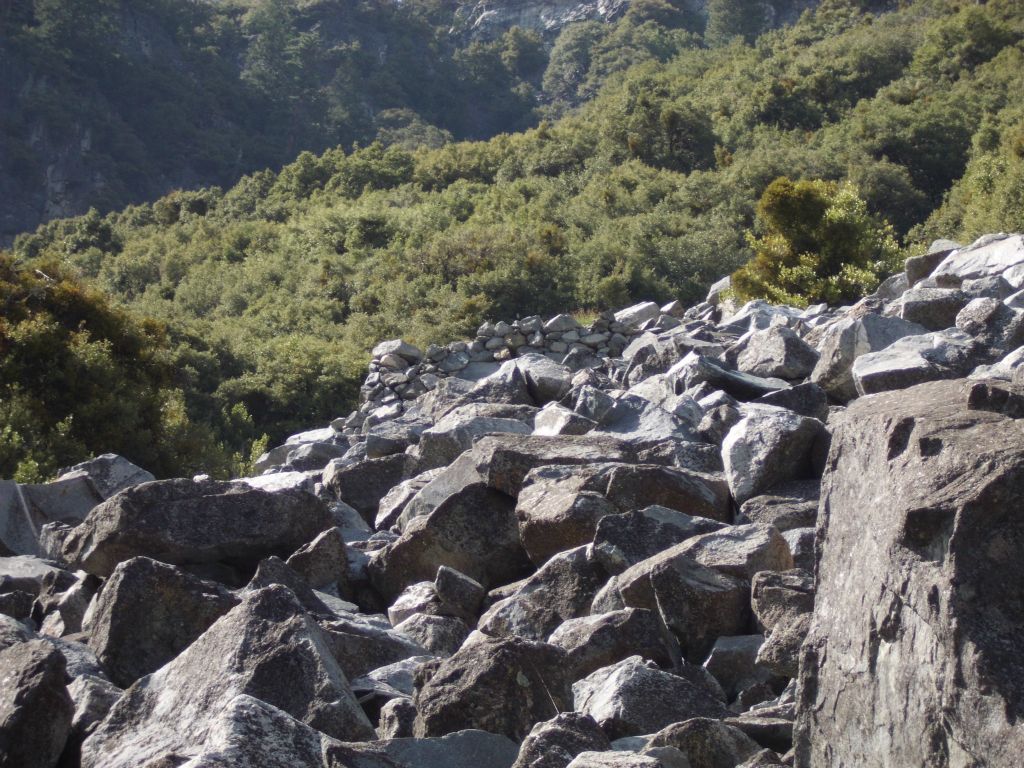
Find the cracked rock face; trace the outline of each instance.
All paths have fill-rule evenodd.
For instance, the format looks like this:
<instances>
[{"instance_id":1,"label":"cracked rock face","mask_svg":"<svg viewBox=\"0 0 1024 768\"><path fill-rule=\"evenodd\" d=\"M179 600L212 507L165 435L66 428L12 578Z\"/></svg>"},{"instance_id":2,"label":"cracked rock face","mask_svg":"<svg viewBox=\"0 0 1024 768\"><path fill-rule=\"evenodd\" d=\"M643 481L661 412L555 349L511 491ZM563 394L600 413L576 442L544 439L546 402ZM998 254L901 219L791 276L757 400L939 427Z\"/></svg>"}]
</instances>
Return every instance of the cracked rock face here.
<instances>
[{"instance_id":1,"label":"cracked rock face","mask_svg":"<svg viewBox=\"0 0 1024 768\"><path fill-rule=\"evenodd\" d=\"M1024 752L1024 657L1021 653L1021 628L1024 624L1024 520L1018 510L1024 487L1024 430L1011 406L1020 394L984 397L973 391L988 385L953 381L932 383L859 400L838 420L824 480L818 529L820 553L817 594L810 632L800 659L800 695L796 737L797 765L1013 765Z\"/></svg>"}]
</instances>

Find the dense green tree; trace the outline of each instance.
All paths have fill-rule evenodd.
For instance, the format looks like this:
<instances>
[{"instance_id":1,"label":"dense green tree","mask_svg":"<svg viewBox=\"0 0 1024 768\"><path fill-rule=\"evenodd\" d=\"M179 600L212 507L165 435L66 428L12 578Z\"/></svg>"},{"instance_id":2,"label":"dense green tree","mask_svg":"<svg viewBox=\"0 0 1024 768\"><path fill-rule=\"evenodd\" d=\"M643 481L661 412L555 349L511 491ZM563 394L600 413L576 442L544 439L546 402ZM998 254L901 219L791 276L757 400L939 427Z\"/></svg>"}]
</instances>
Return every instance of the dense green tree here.
<instances>
[{"instance_id":1,"label":"dense green tree","mask_svg":"<svg viewBox=\"0 0 1024 768\"><path fill-rule=\"evenodd\" d=\"M767 23L765 3L761 0L707 0L707 23L705 33L705 40L709 46L723 46L737 36L747 42L753 41L766 27Z\"/></svg>"}]
</instances>

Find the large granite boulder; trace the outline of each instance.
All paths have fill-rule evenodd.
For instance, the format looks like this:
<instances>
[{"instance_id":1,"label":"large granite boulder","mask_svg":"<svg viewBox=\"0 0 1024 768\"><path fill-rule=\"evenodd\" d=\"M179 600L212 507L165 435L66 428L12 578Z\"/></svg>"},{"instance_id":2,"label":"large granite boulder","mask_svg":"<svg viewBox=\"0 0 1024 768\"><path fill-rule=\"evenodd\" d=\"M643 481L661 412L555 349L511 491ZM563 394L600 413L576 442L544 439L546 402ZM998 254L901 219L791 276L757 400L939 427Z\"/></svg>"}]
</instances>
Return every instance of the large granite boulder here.
<instances>
[{"instance_id":1,"label":"large granite boulder","mask_svg":"<svg viewBox=\"0 0 1024 768\"><path fill-rule=\"evenodd\" d=\"M857 392L862 395L905 388L929 381L964 377L985 360L985 350L974 338L956 328L922 335L904 337L883 350L863 355L854 363L852 370Z\"/></svg>"},{"instance_id":2,"label":"large granite boulder","mask_svg":"<svg viewBox=\"0 0 1024 768\"><path fill-rule=\"evenodd\" d=\"M730 429L722 445L722 451L726 477L733 496L739 504L784 482L814 477L817 473L815 465L816 453L822 454L828 438L826 427L816 419L801 416L785 409L765 405L748 406L743 419Z\"/></svg>"},{"instance_id":3,"label":"large granite boulder","mask_svg":"<svg viewBox=\"0 0 1024 768\"><path fill-rule=\"evenodd\" d=\"M211 626L214 622L238 603L240 599L218 584L200 579L173 566L138 556L119 564L105 583L93 607L89 629L89 643L113 682L125 688L140 677L156 670L175 657Z\"/></svg>"},{"instance_id":4,"label":"large granite boulder","mask_svg":"<svg viewBox=\"0 0 1024 768\"><path fill-rule=\"evenodd\" d=\"M576 712L559 713L551 720L536 724L523 742L513 768L564 768L580 753L591 750L596 751L608 750L612 747L607 737L593 718Z\"/></svg>"},{"instance_id":5,"label":"large granite boulder","mask_svg":"<svg viewBox=\"0 0 1024 768\"><path fill-rule=\"evenodd\" d=\"M594 718L609 738L614 739L654 732L670 724L694 717L723 717L727 712L724 705L699 677L678 675L661 670L651 662L646 662L639 656L633 656L618 663L595 671L573 685L574 709Z\"/></svg>"},{"instance_id":6,"label":"large granite boulder","mask_svg":"<svg viewBox=\"0 0 1024 768\"><path fill-rule=\"evenodd\" d=\"M414 702L417 708L415 732L418 737L439 736L468 728L474 728L504 735L518 741L526 737L536 723L547 720L570 708L572 699L565 652L554 646L513 637L498 639L487 638L465 646L438 666L425 665L420 668Z\"/></svg>"},{"instance_id":7,"label":"large granite boulder","mask_svg":"<svg viewBox=\"0 0 1024 768\"><path fill-rule=\"evenodd\" d=\"M114 768L141 765L167 754L198 756L207 745L216 741L218 716L239 696L244 694L263 701L327 735L344 740L373 739L374 731L351 691L347 679L330 652L322 631L303 611L292 593L284 587L274 586L247 594L239 605L226 614L176 658L129 689L82 747L82 768Z\"/></svg>"},{"instance_id":8,"label":"large granite boulder","mask_svg":"<svg viewBox=\"0 0 1024 768\"><path fill-rule=\"evenodd\" d=\"M865 312L858 315L845 317L829 326L818 346L820 356L810 378L836 400L844 403L854 399L858 396L852 373L853 364L861 355L882 350L901 338L926 333L925 327L894 317L889 317L871 312Z\"/></svg>"},{"instance_id":9,"label":"large granite boulder","mask_svg":"<svg viewBox=\"0 0 1024 768\"><path fill-rule=\"evenodd\" d=\"M451 495L427 515L417 517L407 524L400 538L372 555L367 571L373 584L390 602L409 584L433 579L440 566L448 566L469 576L487 587L494 587L514 581L529 573L529 562L521 544L513 499L478 482L464 487Z\"/></svg>"},{"instance_id":10,"label":"large granite boulder","mask_svg":"<svg viewBox=\"0 0 1024 768\"><path fill-rule=\"evenodd\" d=\"M1024 520L1017 510L1024 487L1024 432L1017 418L1024 393L981 382L947 381L861 399L838 418L820 505L818 587L812 625L800 659L800 697L795 739L797 766L872 765L1018 765L1024 748L1024 656L1020 653L1024 608Z\"/></svg>"},{"instance_id":11,"label":"large granite boulder","mask_svg":"<svg viewBox=\"0 0 1024 768\"><path fill-rule=\"evenodd\" d=\"M285 557L332 525L326 506L310 493L292 490L270 493L241 484L210 481L169 480L147 483L124 490L91 510L83 522L71 531L64 542L63 553L67 561L92 574L105 577L110 575L118 563L136 556L145 556L176 565L223 563L252 570L261 558L274 554Z\"/></svg>"},{"instance_id":12,"label":"large granite boulder","mask_svg":"<svg viewBox=\"0 0 1024 768\"><path fill-rule=\"evenodd\" d=\"M66 687L66 660L53 645L41 640L32 640L15 644L0 652L0 765L4 768L55 768L71 730L74 705Z\"/></svg>"}]
</instances>

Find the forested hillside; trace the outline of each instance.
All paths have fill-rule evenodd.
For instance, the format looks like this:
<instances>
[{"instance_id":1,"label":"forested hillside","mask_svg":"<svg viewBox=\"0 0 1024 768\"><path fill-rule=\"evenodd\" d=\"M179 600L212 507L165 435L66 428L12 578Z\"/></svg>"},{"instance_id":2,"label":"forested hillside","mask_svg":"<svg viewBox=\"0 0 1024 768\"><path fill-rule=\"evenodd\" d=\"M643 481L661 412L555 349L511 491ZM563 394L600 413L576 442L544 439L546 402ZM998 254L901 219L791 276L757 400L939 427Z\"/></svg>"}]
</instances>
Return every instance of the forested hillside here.
<instances>
[{"instance_id":1,"label":"forested hillside","mask_svg":"<svg viewBox=\"0 0 1024 768\"><path fill-rule=\"evenodd\" d=\"M775 0L756 13L736 17L734 10L763 7L747 0L636 0L617 4L614 24L606 23L595 3L566 4L568 17L590 18L560 39L561 19L541 20L541 8L522 4L513 19L488 15L487 35L460 21L473 4L452 0L4 0L0 5L0 243L51 218L84 213L90 206L105 212L155 198L175 188L233 184L245 173L268 167L278 169L304 150L317 152L380 140L407 146L437 146L453 139L482 139L535 125L543 112L558 112L590 95L606 75L641 60L666 60L681 49L698 44L708 15L712 35L748 34L788 19L815 0Z\"/></svg>"},{"instance_id":2,"label":"forested hillside","mask_svg":"<svg viewBox=\"0 0 1024 768\"><path fill-rule=\"evenodd\" d=\"M397 335L421 344L469 335L483 319L621 306L634 299L699 300L710 282L779 246L779 229L803 233L811 248L839 217L857 232L871 232L873 268L852 276L868 291L903 249L936 237L970 238L987 231L1024 229L1024 9L1017 0L994 0L984 5L918 0L895 12L876 14L845 0L830 0L790 28L714 46L678 29L658 55L636 54L641 63L624 70L649 33L668 34L666 26L620 21L589 42L593 27L571 25L562 33L543 74L543 89L559 95L562 114L525 131L435 147L376 143L354 152L304 153L279 172L256 171L231 188L176 192L155 203L50 223L16 241L13 255L23 270L42 260L74 273L162 330L158 343L168 357L191 424L209 437L178 453L180 467L227 465L264 433L274 441L303 426L335 417L350 407L373 343ZM53 468L49 438L69 414L41 404L27 421L5 432L0 475L21 467ZM9 321L0 327L0 343L8 350L27 342ZM773 201L761 198L778 177L837 183L774 185ZM797 204L813 191L813 210ZM160 160L173 166L175 151Z\"/></svg>"}]
</instances>

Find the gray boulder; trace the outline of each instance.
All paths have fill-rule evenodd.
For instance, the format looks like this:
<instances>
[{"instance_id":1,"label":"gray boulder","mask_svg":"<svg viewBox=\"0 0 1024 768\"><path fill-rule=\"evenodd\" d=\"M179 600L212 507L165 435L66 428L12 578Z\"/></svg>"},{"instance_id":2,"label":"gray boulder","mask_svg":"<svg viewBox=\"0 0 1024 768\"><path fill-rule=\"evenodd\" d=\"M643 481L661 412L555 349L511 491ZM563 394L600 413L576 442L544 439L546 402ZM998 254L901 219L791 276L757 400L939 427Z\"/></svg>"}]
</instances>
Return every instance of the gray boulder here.
<instances>
[{"instance_id":1,"label":"gray boulder","mask_svg":"<svg viewBox=\"0 0 1024 768\"><path fill-rule=\"evenodd\" d=\"M40 530L49 523L77 524L104 498L85 474L79 474L68 478L45 484L21 484L7 480L0 480L0 555L22 555L51 556L41 542Z\"/></svg>"},{"instance_id":2,"label":"gray boulder","mask_svg":"<svg viewBox=\"0 0 1024 768\"><path fill-rule=\"evenodd\" d=\"M608 666L634 655L639 655L664 667L670 667L679 662L680 653L677 643L664 626L656 613L643 609L629 608L600 614L565 620L546 641L567 651L573 679L579 679L602 667Z\"/></svg>"},{"instance_id":3,"label":"gray boulder","mask_svg":"<svg viewBox=\"0 0 1024 768\"><path fill-rule=\"evenodd\" d=\"M538 413L534 422L533 434L542 436L565 435L580 435L588 433L597 427L597 422L573 411L566 407L557 403L549 403Z\"/></svg>"},{"instance_id":4,"label":"gray boulder","mask_svg":"<svg viewBox=\"0 0 1024 768\"><path fill-rule=\"evenodd\" d=\"M953 326L958 314L971 299L968 295L958 289L917 286L903 294L899 302L899 317L909 322L918 324L930 331L939 331Z\"/></svg>"},{"instance_id":5,"label":"gray boulder","mask_svg":"<svg viewBox=\"0 0 1024 768\"><path fill-rule=\"evenodd\" d=\"M787 388L790 384L780 379L759 377L750 374L729 370L718 362L695 352L691 352L666 372L672 378L684 389L689 389L705 383L714 388L719 389L741 400L755 399L771 392Z\"/></svg>"},{"instance_id":6,"label":"gray boulder","mask_svg":"<svg viewBox=\"0 0 1024 768\"><path fill-rule=\"evenodd\" d=\"M334 587L338 592L344 594L348 592L348 550L340 529L334 526L326 530L311 541L298 549L287 559L286 563L310 588L317 589Z\"/></svg>"},{"instance_id":7,"label":"gray boulder","mask_svg":"<svg viewBox=\"0 0 1024 768\"><path fill-rule=\"evenodd\" d=\"M172 566L143 557L136 557L119 564L105 583L92 610L89 628L89 644L113 682L125 688L142 676L154 671L177 656L240 600L219 584L201 580Z\"/></svg>"},{"instance_id":8,"label":"gray boulder","mask_svg":"<svg viewBox=\"0 0 1024 768\"><path fill-rule=\"evenodd\" d=\"M242 693L265 702L323 733L346 741L374 738L374 730L357 703L345 677L328 650L323 634L286 588L276 586L251 593L175 659L127 691L82 747L82 767L91 768L139 765L168 753L198 755L207 746L218 747L218 719Z\"/></svg>"},{"instance_id":9,"label":"gray boulder","mask_svg":"<svg viewBox=\"0 0 1024 768\"><path fill-rule=\"evenodd\" d=\"M64 541L63 552L65 559L88 572L100 576L109 576L118 563L136 556L145 556L176 565L214 563L225 563L251 569L262 558L271 554L286 556L330 526L330 516L324 504L310 494L298 491L269 493L240 484L209 481L169 480L148 483L122 491L93 509L82 523L73 530Z\"/></svg>"},{"instance_id":10,"label":"gray boulder","mask_svg":"<svg viewBox=\"0 0 1024 768\"><path fill-rule=\"evenodd\" d=\"M730 526L689 539L677 547L679 552L692 558L703 565L732 576L749 581L757 572L766 570L783 571L792 568L792 558L788 546L777 529L770 525L756 524Z\"/></svg>"},{"instance_id":11,"label":"gray boulder","mask_svg":"<svg viewBox=\"0 0 1024 768\"><path fill-rule=\"evenodd\" d=\"M804 480L785 483L770 489L767 493L747 499L740 507L736 523L759 523L773 526L783 533L796 528L813 527L816 521L820 490L820 482L816 480Z\"/></svg>"},{"instance_id":12,"label":"gray boulder","mask_svg":"<svg viewBox=\"0 0 1024 768\"><path fill-rule=\"evenodd\" d=\"M352 614L344 617L339 616L319 623L326 646L349 680L358 678L382 667L409 659L428 655L426 649L408 637L392 629L385 617L369 617L359 614Z\"/></svg>"},{"instance_id":13,"label":"gray boulder","mask_svg":"<svg viewBox=\"0 0 1024 768\"><path fill-rule=\"evenodd\" d=\"M579 753L592 750L596 751L609 750L611 746L605 734L591 717L575 712L559 713L552 719L535 725L521 746L513 768L566 768Z\"/></svg>"},{"instance_id":14,"label":"gray boulder","mask_svg":"<svg viewBox=\"0 0 1024 768\"><path fill-rule=\"evenodd\" d=\"M611 579L593 600L592 614L604 613L629 607L646 609L657 613L678 639L683 652L690 660L702 660L718 636L742 634L746 629L750 619L749 586L745 581L702 565L683 551L685 542L637 564Z\"/></svg>"},{"instance_id":15,"label":"gray boulder","mask_svg":"<svg viewBox=\"0 0 1024 768\"><path fill-rule=\"evenodd\" d=\"M652 662L646 662L639 656L633 656L614 665L599 669L573 685L574 707L577 711L592 716L610 739L654 732L670 724L694 717L723 717L728 711L709 688L684 677L660 670Z\"/></svg>"},{"instance_id":16,"label":"gray boulder","mask_svg":"<svg viewBox=\"0 0 1024 768\"><path fill-rule=\"evenodd\" d=\"M516 580L528 571L529 563L520 541L513 500L479 482L465 487L454 493L427 515L418 517L407 524L400 538L372 555L367 568L372 583L387 599L392 600L407 586L416 582L432 580L440 566L447 566L462 572L486 586L495 586Z\"/></svg>"},{"instance_id":17,"label":"gray boulder","mask_svg":"<svg viewBox=\"0 0 1024 768\"><path fill-rule=\"evenodd\" d=\"M966 248L960 248L949 253L930 275L940 285L958 287L963 281L998 275L1002 277L1015 288L1024 287L1024 235L993 235L985 236Z\"/></svg>"},{"instance_id":18,"label":"gray boulder","mask_svg":"<svg viewBox=\"0 0 1024 768\"><path fill-rule=\"evenodd\" d=\"M0 733L0 765L4 768L54 768L63 750L71 729L74 706L66 687L66 662L61 653L45 641L33 640L15 644L0 652Z\"/></svg>"},{"instance_id":19,"label":"gray boulder","mask_svg":"<svg viewBox=\"0 0 1024 768\"><path fill-rule=\"evenodd\" d=\"M363 461L353 464L347 464L342 461L332 461L323 469L323 484L336 498L355 508L369 522L373 522L377 515L381 501L389 491L401 482L417 475L420 470L414 457L403 453Z\"/></svg>"},{"instance_id":20,"label":"gray boulder","mask_svg":"<svg viewBox=\"0 0 1024 768\"><path fill-rule=\"evenodd\" d=\"M126 488L156 479L152 473L134 464L124 457L111 453L107 453L63 470L57 480L69 480L79 477L85 477L100 496L105 499Z\"/></svg>"},{"instance_id":21,"label":"gray boulder","mask_svg":"<svg viewBox=\"0 0 1024 768\"><path fill-rule=\"evenodd\" d=\"M439 736L468 728L475 728L507 736L516 741L524 739L536 723L548 720L571 706L572 698L566 671L566 653L556 646L515 638L485 639L469 644L433 669L430 664L421 668L414 700L418 713L414 731L418 737Z\"/></svg>"},{"instance_id":22,"label":"gray boulder","mask_svg":"<svg viewBox=\"0 0 1024 768\"><path fill-rule=\"evenodd\" d=\"M858 401L838 419L829 468L823 482L816 598L811 630L801 652L797 725L794 734L797 765L878 764L953 766L982 762L995 766L1015 766L1024 752L1024 666L1019 649L1024 600L1021 549L1024 533L1017 503L1024 488L1024 435L1019 422L1001 411L1018 393L1008 389L1002 407L991 397L971 397L974 390L986 384L952 381L931 383Z\"/></svg>"},{"instance_id":23,"label":"gray boulder","mask_svg":"<svg viewBox=\"0 0 1024 768\"><path fill-rule=\"evenodd\" d=\"M433 468L447 466L466 450L470 449L477 440L487 434L502 433L531 434L533 429L532 425L522 420L480 415L477 406L469 405L455 409L447 414L433 426L423 432L420 439L420 454L423 459L423 466Z\"/></svg>"},{"instance_id":24,"label":"gray boulder","mask_svg":"<svg viewBox=\"0 0 1024 768\"><path fill-rule=\"evenodd\" d=\"M755 332L749 338L745 349L737 358L737 367L739 371L764 378L801 379L809 375L817 363L819 356L818 352L801 338L797 333L785 326L774 326Z\"/></svg>"},{"instance_id":25,"label":"gray boulder","mask_svg":"<svg viewBox=\"0 0 1024 768\"><path fill-rule=\"evenodd\" d=\"M637 754L631 752L609 751L605 752L587 751L580 754L570 762L567 768L666 768L665 764L656 758Z\"/></svg>"},{"instance_id":26,"label":"gray boulder","mask_svg":"<svg viewBox=\"0 0 1024 768\"><path fill-rule=\"evenodd\" d=\"M888 317L865 311L858 316L848 316L829 326L818 346L820 358L811 374L811 380L822 388L835 400L844 403L856 398L858 394L852 373L852 368L856 359L863 355L881 350L903 337L923 334L927 330L919 325L894 317Z\"/></svg>"},{"instance_id":27,"label":"gray boulder","mask_svg":"<svg viewBox=\"0 0 1024 768\"><path fill-rule=\"evenodd\" d=\"M817 473L815 466L816 453L821 458L828 436L827 430L820 421L770 406L746 406L745 415L728 433L723 443L722 450L726 478L733 496L739 504L784 482L815 477Z\"/></svg>"},{"instance_id":28,"label":"gray boulder","mask_svg":"<svg viewBox=\"0 0 1024 768\"><path fill-rule=\"evenodd\" d=\"M852 370L857 391L862 395L907 388L924 382L963 377L983 360L984 350L975 339L956 329L915 336L909 336L899 340L883 350L864 355L856 361Z\"/></svg>"},{"instance_id":29,"label":"gray boulder","mask_svg":"<svg viewBox=\"0 0 1024 768\"><path fill-rule=\"evenodd\" d=\"M480 618L478 629L485 634L493 636L516 636L543 641L564 621L587 614L594 596L607 580L609 574L594 556L592 546L583 546L554 555L536 573L531 576L510 596L495 603Z\"/></svg>"},{"instance_id":30,"label":"gray boulder","mask_svg":"<svg viewBox=\"0 0 1024 768\"><path fill-rule=\"evenodd\" d=\"M707 717L698 717L672 724L655 734L648 743L645 752L654 752L659 748L674 747L686 756L692 768L734 768L740 763L761 750L760 745L736 727Z\"/></svg>"},{"instance_id":31,"label":"gray boulder","mask_svg":"<svg viewBox=\"0 0 1024 768\"><path fill-rule=\"evenodd\" d=\"M517 744L505 736L478 730L469 729L434 738L398 738L356 745L352 744L346 745L355 754L340 764L331 761L330 765L354 766L358 768L378 768L376 761L367 765L366 760L373 758L387 758L387 765L397 768L483 768L510 768L517 757Z\"/></svg>"},{"instance_id":32,"label":"gray boulder","mask_svg":"<svg viewBox=\"0 0 1024 768\"><path fill-rule=\"evenodd\" d=\"M407 618L395 627L395 632L407 637L431 653L443 657L451 656L460 648L470 632L469 626L457 617L417 613Z\"/></svg>"},{"instance_id":33,"label":"gray boulder","mask_svg":"<svg viewBox=\"0 0 1024 768\"><path fill-rule=\"evenodd\" d=\"M724 528L726 523L699 516L693 516L657 505L653 505L638 511L606 516L599 521L593 540L595 554L610 574L617 574L636 564L694 536Z\"/></svg>"},{"instance_id":34,"label":"gray boulder","mask_svg":"<svg viewBox=\"0 0 1024 768\"><path fill-rule=\"evenodd\" d=\"M760 404L775 406L787 409L800 415L815 418L823 422L827 421L829 413L829 402L828 395L819 385L809 381L794 386L788 389L780 390L763 396L753 402Z\"/></svg>"}]
</instances>

